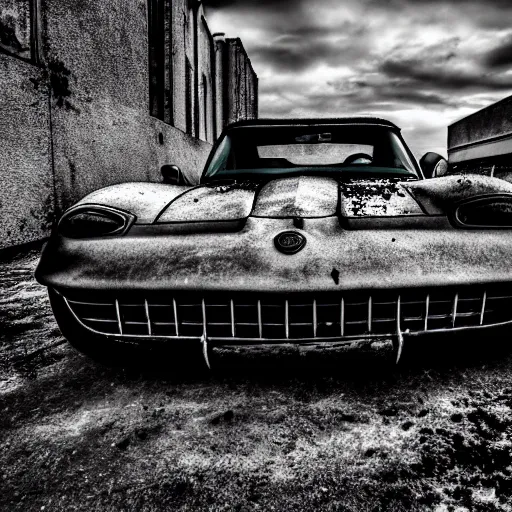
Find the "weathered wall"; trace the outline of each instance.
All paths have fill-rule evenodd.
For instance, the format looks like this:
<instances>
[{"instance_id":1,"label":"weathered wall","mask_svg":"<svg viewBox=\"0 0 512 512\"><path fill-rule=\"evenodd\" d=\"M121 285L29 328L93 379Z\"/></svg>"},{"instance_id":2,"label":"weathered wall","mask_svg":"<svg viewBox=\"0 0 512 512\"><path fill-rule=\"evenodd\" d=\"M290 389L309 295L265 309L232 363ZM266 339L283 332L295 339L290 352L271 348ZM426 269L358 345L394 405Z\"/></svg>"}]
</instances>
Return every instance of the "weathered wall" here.
<instances>
[{"instance_id":1,"label":"weathered wall","mask_svg":"<svg viewBox=\"0 0 512 512\"><path fill-rule=\"evenodd\" d=\"M210 148L171 126L149 116L147 29L147 2L143 0L112 0L106 3L95 0L46 0L45 19L48 62L56 70L53 90L52 113L54 136L54 157L59 206L65 208L89 192L110 184L136 180L149 181L160 181L159 167L164 164L177 164L189 178L199 175ZM187 22L179 24L180 16L174 19L181 28L189 31ZM175 102L177 112L183 109L180 97ZM183 128L182 115L177 115Z\"/></svg>"},{"instance_id":2,"label":"weathered wall","mask_svg":"<svg viewBox=\"0 0 512 512\"><path fill-rule=\"evenodd\" d=\"M226 47L225 72L225 83L227 83L227 89L230 93L225 96L225 110L226 108L225 120L229 123L244 119L248 119L257 118L258 114L257 98L256 94L257 86L257 77L254 71L250 60L239 38L225 40Z\"/></svg>"},{"instance_id":3,"label":"weathered wall","mask_svg":"<svg viewBox=\"0 0 512 512\"><path fill-rule=\"evenodd\" d=\"M30 0L0 0L0 50L27 60L32 58L32 46L31 41L32 37L31 14L31 4Z\"/></svg>"},{"instance_id":4,"label":"weathered wall","mask_svg":"<svg viewBox=\"0 0 512 512\"><path fill-rule=\"evenodd\" d=\"M450 162L454 163L464 161L497 156L512 153L512 95L451 125L448 129L448 150Z\"/></svg>"},{"instance_id":5,"label":"weathered wall","mask_svg":"<svg viewBox=\"0 0 512 512\"><path fill-rule=\"evenodd\" d=\"M448 136L448 148L452 149L457 146L468 143L484 140L496 136L500 136L508 133L512 133L512 95L504 99L470 115L454 123L449 127Z\"/></svg>"},{"instance_id":6,"label":"weathered wall","mask_svg":"<svg viewBox=\"0 0 512 512\"><path fill-rule=\"evenodd\" d=\"M451 172L468 172L489 175L512 181L512 95L451 125L448 129L448 153Z\"/></svg>"},{"instance_id":7,"label":"weathered wall","mask_svg":"<svg viewBox=\"0 0 512 512\"><path fill-rule=\"evenodd\" d=\"M47 89L44 84L44 71L22 60L0 53L0 219L0 249L41 239L48 235L51 227L53 207L53 182L51 166L50 134Z\"/></svg>"},{"instance_id":8,"label":"weathered wall","mask_svg":"<svg viewBox=\"0 0 512 512\"><path fill-rule=\"evenodd\" d=\"M213 49L213 59L216 68L215 85L215 103L213 107L216 113L217 129L219 135L224 125L243 119L254 119L258 117L258 77L254 71L250 60L239 38L225 38L224 33L214 34Z\"/></svg>"},{"instance_id":9,"label":"weathered wall","mask_svg":"<svg viewBox=\"0 0 512 512\"><path fill-rule=\"evenodd\" d=\"M215 99L214 103L216 123L216 133L218 137L224 128L225 122L224 118L225 112L225 89L224 85L225 67L225 33L217 33L213 35L214 41L214 56L216 73L215 76Z\"/></svg>"},{"instance_id":10,"label":"weathered wall","mask_svg":"<svg viewBox=\"0 0 512 512\"><path fill-rule=\"evenodd\" d=\"M214 54L213 53L214 41L204 17L202 6L199 11L197 19L198 25L198 71L199 99L198 103L199 113L199 137L203 140L212 143L215 141L216 132L214 107L215 81Z\"/></svg>"},{"instance_id":11,"label":"weathered wall","mask_svg":"<svg viewBox=\"0 0 512 512\"><path fill-rule=\"evenodd\" d=\"M193 112L196 107L196 99L193 93L196 86L195 69L194 44L195 34L195 17L193 12L189 7L189 0L174 0L172 3L172 22L173 26L172 37L172 49L173 69L174 81L173 79L174 112L174 126L184 132L188 131L191 136L196 136L193 116ZM191 68L190 82L189 86L192 90L190 101L191 112L188 113L192 118L192 126L187 128L187 90L187 61Z\"/></svg>"},{"instance_id":12,"label":"weathered wall","mask_svg":"<svg viewBox=\"0 0 512 512\"><path fill-rule=\"evenodd\" d=\"M218 131L231 116L223 113L222 120L216 120L217 86L224 88L236 85L236 89L222 92L224 97L243 94L235 109L233 102L225 103L237 118L254 116L247 107L250 90L257 80L240 41L236 40L237 63L222 67L222 76L217 81L213 40L206 23L202 6L188 0L161 0L164 18L151 18L154 22L164 19L165 37L153 38L149 49L148 0L0 0L0 127L0 180L3 188L0 192L0 248L41 238L48 234L53 213L57 214L90 192L108 185L130 181L161 181L160 169L163 164L177 164L191 182L197 181ZM165 76L164 90L155 86L155 77ZM153 49L163 45L164 65ZM226 78L230 73L238 73L232 82Z\"/></svg>"}]
</instances>

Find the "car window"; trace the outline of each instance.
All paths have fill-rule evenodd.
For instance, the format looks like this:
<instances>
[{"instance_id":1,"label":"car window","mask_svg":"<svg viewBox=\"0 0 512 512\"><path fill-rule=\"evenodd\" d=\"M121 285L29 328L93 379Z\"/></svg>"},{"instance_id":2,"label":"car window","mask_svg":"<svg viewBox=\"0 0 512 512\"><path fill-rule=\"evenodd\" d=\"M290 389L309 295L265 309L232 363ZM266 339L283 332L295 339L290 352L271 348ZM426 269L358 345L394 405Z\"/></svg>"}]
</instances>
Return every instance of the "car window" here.
<instances>
[{"instance_id":1,"label":"car window","mask_svg":"<svg viewBox=\"0 0 512 512\"><path fill-rule=\"evenodd\" d=\"M418 170L410 153L397 133L387 126L363 124L346 125L306 126L245 126L232 128L225 133L217 145L204 173L204 178L231 178L240 175L284 175L306 173L334 174L343 172L408 175L418 178Z\"/></svg>"},{"instance_id":2,"label":"car window","mask_svg":"<svg viewBox=\"0 0 512 512\"><path fill-rule=\"evenodd\" d=\"M360 164L368 164L372 161L374 148L373 145L332 143L312 144L306 144L296 143L285 145L275 145L257 146L258 154L260 158L269 159L282 158L295 165L305 166L318 165L334 165L339 163L343 164L348 157L361 154L368 155L370 159L360 158Z\"/></svg>"}]
</instances>

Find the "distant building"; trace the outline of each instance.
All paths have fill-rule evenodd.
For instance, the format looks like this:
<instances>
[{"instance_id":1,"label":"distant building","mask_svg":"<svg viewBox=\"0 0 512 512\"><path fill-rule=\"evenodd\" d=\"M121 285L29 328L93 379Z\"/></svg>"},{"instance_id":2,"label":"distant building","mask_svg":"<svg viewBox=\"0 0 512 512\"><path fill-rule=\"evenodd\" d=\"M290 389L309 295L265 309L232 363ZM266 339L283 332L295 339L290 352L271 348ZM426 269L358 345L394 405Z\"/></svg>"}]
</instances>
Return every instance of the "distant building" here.
<instances>
[{"instance_id":1,"label":"distant building","mask_svg":"<svg viewBox=\"0 0 512 512\"><path fill-rule=\"evenodd\" d=\"M491 175L505 179L512 182L512 95L454 123L448 129L448 156L451 169L456 172L470 172Z\"/></svg>"},{"instance_id":2,"label":"distant building","mask_svg":"<svg viewBox=\"0 0 512 512\"><path fill-rule=\"evenodd\" d=\"M129 181L161 181L160 167L165 164L178 164L190 181L197 180L213 143L227 122L257 116L257 78L240 40L211 36L201 2L191 0L0 0L0 217L0 248L40 239L48 235L55 215L91 191L112 184Z\"/></svg>"}]
</instances>

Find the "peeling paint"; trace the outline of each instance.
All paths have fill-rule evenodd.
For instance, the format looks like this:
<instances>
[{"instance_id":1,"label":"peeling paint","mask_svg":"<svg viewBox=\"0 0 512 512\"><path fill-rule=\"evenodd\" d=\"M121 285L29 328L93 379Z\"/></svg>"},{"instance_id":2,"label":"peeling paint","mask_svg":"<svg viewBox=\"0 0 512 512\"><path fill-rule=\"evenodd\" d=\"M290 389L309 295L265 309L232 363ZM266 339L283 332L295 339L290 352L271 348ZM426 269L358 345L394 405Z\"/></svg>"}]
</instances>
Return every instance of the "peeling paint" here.
<instances>
[{"instance_id":1,"label":"peeling paint","mask_svg":"<svg viewBox=\"0 0 512 512\"><path fill-rule=\"evenodd\" d=\"M81 111L77 107L73 106L69 99L72 94L69 81L71 74L71 70L67 69L64 63L57 59L50 59L47 64L50 85L53 96L55 100L55 105L59 107L63 107L67 110L72 110L78 113Z\"/></svg>"},{"instance_id":2,"label":"peeling paint","mask_svg":"<svg viewBox=\"0 0 512 512\"><path fill-rule=\"evenodd\" d=\"M341 214L348 217L381 216L422 215L423 211L417 203L403 188L399 179L388 179L384 180L350 180L349 182L340 184L341 200Z\"/></svg>"}]
</instances>

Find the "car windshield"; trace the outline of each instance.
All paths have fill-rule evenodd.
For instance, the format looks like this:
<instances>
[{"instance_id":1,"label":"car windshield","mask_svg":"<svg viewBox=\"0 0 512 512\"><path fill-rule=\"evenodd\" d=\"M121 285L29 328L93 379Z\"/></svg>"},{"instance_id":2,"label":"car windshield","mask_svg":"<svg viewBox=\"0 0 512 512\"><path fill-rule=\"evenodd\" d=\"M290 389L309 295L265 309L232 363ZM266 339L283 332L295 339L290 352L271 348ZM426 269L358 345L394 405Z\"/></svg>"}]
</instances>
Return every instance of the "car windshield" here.
<instances>
[{"instance_id":1,"label":"car windshield","mask_svg":"<svg viewBox=\"0 0 512 512\"><path fill-rule=\"evenodd\" d=\"M405 146L400 137L389 127L377 125L347 125L283 126L249 126L232 128L223 136L207 166L204 177L208 179L230 178L247 175L254 176L302 174L330 174L343 173L371 175L390 175L418 177L418 171L410 152Z\"/></svg>"}]
</instances>

